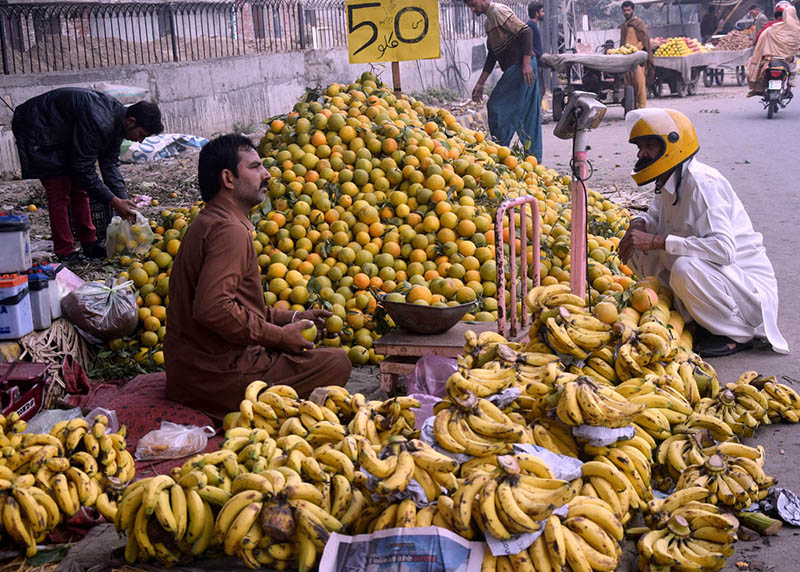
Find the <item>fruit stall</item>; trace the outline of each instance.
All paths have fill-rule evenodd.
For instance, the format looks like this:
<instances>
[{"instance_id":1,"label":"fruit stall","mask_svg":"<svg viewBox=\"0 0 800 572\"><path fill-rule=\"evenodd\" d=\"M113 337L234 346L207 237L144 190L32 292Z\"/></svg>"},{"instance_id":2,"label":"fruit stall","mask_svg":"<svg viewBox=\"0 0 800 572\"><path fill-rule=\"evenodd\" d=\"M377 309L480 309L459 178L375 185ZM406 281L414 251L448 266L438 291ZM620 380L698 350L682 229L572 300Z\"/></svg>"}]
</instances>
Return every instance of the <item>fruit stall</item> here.
<instances>
[{"instance_id":1,"label":"fruit stall","mask_svg":"<svg viewBox=\"0 0 800 572\"><path fill-rule=\"evenodd\" d=\"M631 216L626 210L588 189L587 296L574 295L570 287L571 178L546 167L520 149L497 146L484 133L461 127L450 113L393 92L368 71L354 82L308 90L291 112L267 119L259 150L272 176L265 201L251 212L266 305L291 310L321 307L331 310L322 344L342 348L356 365L381 363L378 340L397 325L386 305L399 304L423 312L463 312L458 327L463 337L430 415L423 415L419 398L408 394L373 400L341 387L325 387L303 400L291 387L255 381L247 386L238 409L225 417L223 431L204 450L156 470L131 456L144 432L113 426L107 414L61 421L46 431L31 432L18 411L0 417L3 546L33 558L80 514L119 532L124 544L107 558L113 567L133 566L222 569L332 570L341 538L434 526L465 543L483 571L616 570L625 544L636 549L640 571L721 570L734 554L740 534L772 534L782 523L763 511L744 512L752 505L780 494L764 460L775 452L742 443L765 425L800 421L800 395L774 377L747 370L736 379L720 379L713 367L692 351L692 333L674 307L672 291L653 277L635 277L616 252ZM125 417L126 402L139 386L160 379L171 267L184 235L204 204L167 209L150 222L153 243L139 252L139 239L115 253L114 273L131 291L136 308L131 331L107 340L102 359L132 361L155 372L122 385L116 403L104 398L116 388L92 388L104 406L117 409L123 422L145 424L160 416L170 420L170 409ZM512 339L496 332L495 321L512 310L505 302L522 293L512 311L531 317L526 337ZM494 217L505 201L533 196L540 218L535 222L512 212L507 225ZM498 262L499 253L521 252L528 263L515 281Z\"/></svg>"}]
</instances>

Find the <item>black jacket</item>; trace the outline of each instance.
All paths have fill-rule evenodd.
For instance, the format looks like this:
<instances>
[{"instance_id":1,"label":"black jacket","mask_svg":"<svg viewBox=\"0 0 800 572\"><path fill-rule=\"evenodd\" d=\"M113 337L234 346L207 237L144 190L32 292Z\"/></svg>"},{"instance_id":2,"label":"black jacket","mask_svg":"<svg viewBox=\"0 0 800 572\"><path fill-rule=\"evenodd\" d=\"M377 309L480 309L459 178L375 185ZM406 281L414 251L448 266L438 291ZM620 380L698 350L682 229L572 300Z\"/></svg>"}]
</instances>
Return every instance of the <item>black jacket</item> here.
<instances>
[{"instance_id":1,"label":"black jacket","mask_svg":"<svg viewBox=\"0 0 800 572\"><path fill-rule=\"evenodd\" d=\"M125 106L113 97L92 90L80 88L60 88L30 99L16 108L13 118L12 127L19 153L23 178L36 178L43 179L64 175L73 176L90 197L102 203L109 203L114 197L127 198L124 181L119 168L120 147L124 137L123 120L125 116ZM102 176L101 182L95 166L98 162Z\"/></svg>"}]
</instances>

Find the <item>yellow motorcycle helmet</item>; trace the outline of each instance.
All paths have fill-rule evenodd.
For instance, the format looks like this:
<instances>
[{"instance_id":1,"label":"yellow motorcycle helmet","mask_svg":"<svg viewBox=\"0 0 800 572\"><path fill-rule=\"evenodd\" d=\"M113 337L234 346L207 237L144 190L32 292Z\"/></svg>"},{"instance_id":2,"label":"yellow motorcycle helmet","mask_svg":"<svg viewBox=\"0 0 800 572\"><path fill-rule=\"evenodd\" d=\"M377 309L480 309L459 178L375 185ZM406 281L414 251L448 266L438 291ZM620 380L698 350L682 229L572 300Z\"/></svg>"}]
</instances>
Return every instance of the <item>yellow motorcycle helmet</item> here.
<instances>
[{"instance_id":1,"label":"yellow motorcycle helmet","mask_svg":"<svg viewBox=\"0 0 800 572\"><path fill-rule=\"evenodd\" d=\"M693 124L683 113L671 109L649 108L630 111L626 116L626 125L629 135L629 142L634 144L639 140L647 138L655 138L661 141L661 153L652 161L637 161L631 174L634 181L640 186L644 185L656 179L665 173L669 172L696 154L699 149L699 144Z\"/></svg>"}]
</instances>

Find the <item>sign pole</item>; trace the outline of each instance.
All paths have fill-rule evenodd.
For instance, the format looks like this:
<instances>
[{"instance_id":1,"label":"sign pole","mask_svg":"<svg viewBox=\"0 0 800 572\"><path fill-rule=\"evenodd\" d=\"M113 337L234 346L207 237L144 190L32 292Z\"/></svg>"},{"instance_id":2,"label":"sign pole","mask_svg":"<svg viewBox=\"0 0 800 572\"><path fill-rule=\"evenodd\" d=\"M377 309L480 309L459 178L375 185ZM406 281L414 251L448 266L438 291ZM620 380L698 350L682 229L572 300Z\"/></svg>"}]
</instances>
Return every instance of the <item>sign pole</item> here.
<instances>
[{"instance_id":1,"label":"sign pole","mask_svg":"<svg viewBox=\"0 0 800 572\"><path fill-rule=\"evenodd\" d=\"M391 64L392 73L393 85L394 92L398 94L402 91L401 87L400 70L398 61L393 61Z\"/></svg>"}]
</instances>

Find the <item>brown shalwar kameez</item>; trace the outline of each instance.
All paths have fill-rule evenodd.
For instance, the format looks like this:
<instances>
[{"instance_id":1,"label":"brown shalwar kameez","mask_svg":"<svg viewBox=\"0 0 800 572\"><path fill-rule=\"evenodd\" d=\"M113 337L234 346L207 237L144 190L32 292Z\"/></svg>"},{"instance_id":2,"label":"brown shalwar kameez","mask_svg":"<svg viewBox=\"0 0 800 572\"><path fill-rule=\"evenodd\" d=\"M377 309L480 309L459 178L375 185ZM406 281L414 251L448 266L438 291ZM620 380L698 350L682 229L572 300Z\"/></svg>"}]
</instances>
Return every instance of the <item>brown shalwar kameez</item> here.
<instances>
[{"instance_id":1,"label":"brown shalwar kameez","mask_svg":"<svg viewBox=\"0 0 800 572\"><path fill-rule=\"evenodd\" d=\"M265 307L257 256L252 244L252 224L237 212L229 194L220 193L207 204L187 230L170 274L165 360L168 397L220 419L228 412L237 411L246 386L251 380L262 379L271 384L285 384L293 386L300 396L306 396L317 386L346 384L352 367L345 352L336 348L317 348L293 355L282 351L282 325L289 323L294 313Z\"/></svg>"}]
</instances>

